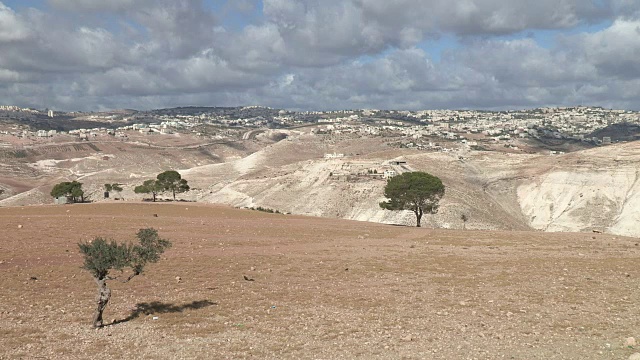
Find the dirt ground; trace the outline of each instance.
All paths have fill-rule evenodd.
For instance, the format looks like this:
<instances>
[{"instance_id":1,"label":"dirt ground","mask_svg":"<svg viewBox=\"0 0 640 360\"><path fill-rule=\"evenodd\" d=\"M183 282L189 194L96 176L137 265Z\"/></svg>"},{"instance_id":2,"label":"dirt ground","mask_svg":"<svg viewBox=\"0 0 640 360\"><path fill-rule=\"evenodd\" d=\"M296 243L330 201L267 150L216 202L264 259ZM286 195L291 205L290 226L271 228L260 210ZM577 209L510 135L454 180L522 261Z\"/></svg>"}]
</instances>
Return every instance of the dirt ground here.
<instances>
[{"instance_id":1,"label":"dirt ground","mask_svg":"<svg viewBox=\"0 0 640 360\"><path fill-rule=\"evenodd\" d=\"M184 358L217 359L259 358L264 359L626 359L640 349L626 338L640 336L639 240L603 234L437 230L266 213L200 204L105 203L101 204L0 208L0 359L74 359L95 358L162 359ZM99 236L132 241L137 229L152 226L174 243L159 263L149 265L145 276L136 277L129 284L110 283L114 293L104 315L113 324L95 331L90 324L97 290L88 272L80 268L82 261L76 243Z\"/></svg>"}]
</instances>

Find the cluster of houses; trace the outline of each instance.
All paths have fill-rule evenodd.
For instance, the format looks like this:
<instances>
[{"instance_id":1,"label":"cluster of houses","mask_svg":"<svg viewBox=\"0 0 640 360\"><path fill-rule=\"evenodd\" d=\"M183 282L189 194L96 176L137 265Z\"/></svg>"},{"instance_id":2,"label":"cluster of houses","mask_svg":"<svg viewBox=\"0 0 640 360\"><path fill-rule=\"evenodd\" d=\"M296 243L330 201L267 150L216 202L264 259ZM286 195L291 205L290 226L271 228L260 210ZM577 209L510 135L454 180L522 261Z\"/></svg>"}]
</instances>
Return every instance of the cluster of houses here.
<instances>
[{"instance_id":1,"label":"cluster of houses","mask_svg":"<svg viewBox=\"0 0 640 360\"><path fill-rule=\"evenodd\" d=\"M439 138L457 143L461 146L473 146L479 138L511 145L515 139L546 137L587 141L599 144L608 144L612 141L610 137L593 138L590 134L609 125L623 122L640 124L640 113L626 110L611 110L594 107L566 107L492 112L467 110L428 110L416 111L360 110L291 112L283 110L275 113L265 112L250 118L235 118L231 115L219 115L212 113L202 113L194 115L153 115L156 123L140 123L108 129L103 127L69 131L68 135L74 135L83 140L103 135L111 135L125 139L127 131L135 131L145 134L170 134L183 130L197 132L193 128L201 124L220 125L224 128L240 128L244 127L261 128L269 126L295 126L301 124L316 124L311 134L403 137L407 139L402 146L445 151L447 149L422 138ZM24 129L10 134L15 136L44 138L66 133L41 130L32 133ZM32 109L24 109L13 106L0 106L0 110L39 112ZM115 119L114 115L102 114L101 120Z\"/></svg>"},{"instance_id":2,"label":"cluster of houses","mask_svg":"<svg viewBox=\"0 0 640 360\"><path fill-rule=\"evenodd\" d=\"M9 105L0 105L0 111L22 112L37 114L42 113L38 110L29 108L21 108L17 106Z\"/></svg>"},{"instance_id":3,"label":"cluster of houses","mask_svg":"<svg viewBox=\"0 0 640 360\"><path fill-rule=\"evenodd\" d=\"M340 169L331 172L330 176L340 180L340 179L359 178L388 179L397 175L398 173L394 167L406 164L404 161L386 161L380 164L371 161L350 159L340 162ZM341 159L345 158L345 154L328 153L323 157L327 160Z\"/></svg>"},{"instance_id":4,"label":"cluster of houses","mask_svg":"<svg viewBox=\"0 0 640 360\"><path fill-rule=\"evenodd\" d=\"M518 139L546 137L550 138L579 140L606 145L612 142L611 137L594 138L588 134L612 124L625 123L640 124L640 113L632 111L584 107L572 108L547 108L532 110L506 111L498 112L442 110L408 111L385 111L386 116L397 115L415 119L410 122L384 118L379 110L362 110L361 114L367 115L366 121L353 121L366 119L359 115L339 116L319 121L319 126L311 133L336 135L347 134L357 134L363 136L401 136L414 141L406 141L402 146L446 151L448 149L419 140L424 137L434 137L457 142L462 145L471 146L477 145L477 141L471 139L482 139L503 143L507 146L517 148L512 141Z\"/></svg>"}]
</instances>

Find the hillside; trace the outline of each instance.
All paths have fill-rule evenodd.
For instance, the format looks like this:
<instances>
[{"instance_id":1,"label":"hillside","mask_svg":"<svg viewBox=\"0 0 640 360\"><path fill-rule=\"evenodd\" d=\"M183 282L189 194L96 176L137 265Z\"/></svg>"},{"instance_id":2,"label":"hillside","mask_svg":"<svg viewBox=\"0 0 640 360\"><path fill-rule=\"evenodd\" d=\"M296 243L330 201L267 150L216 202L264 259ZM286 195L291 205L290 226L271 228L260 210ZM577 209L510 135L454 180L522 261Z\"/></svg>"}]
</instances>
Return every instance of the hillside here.
<instances>
[{"instance_id":1,"label":"hillside","mask_svg":"<svg viewBox=\"0 0 640 360\"><path fill-rule=\"evenodd\" d=\"M409 225L416 223L412 212L390 212L379 209L386 180L369 173L374 170L380 174L385 170L404 171L426 171L442 178L447 188L439 213L422 219L425 225L440 228L462 228L461 214L469 216L468 228L477 229L568 231L603 231L615 234L640 236L637 178L635 165L640 159L637 142L625 143L557 155L465 150L450 152L430 152L390 147L394 139L375 137L359 137L329 138L303 131L271 130L249 134L247 140L206 144L168 145L164 146L127 142L65 144L32 148L21 157L11 156L5 151L3 165L6 170L0 178L0 185L6 190L0 197L0 207L51 202L49 194L52 185L63 180L77 179L83 183L93 201L102 201L102 184L116 182L124 184L123 198L129 200L140 200L142 196L132 193L135 186L167 169L178 169L194 190L182 196L184 200L231 205L237 207L264 207L295 214ZM345 154L342 158L324 159L325 154ZM405 166L393 165L392 160L405 161Z\"/></svg>"},{"instance_id":2,"label":"hillside","mask_svg":"<svg viewBox=\"0 0 640 360\"><path fill-rule=\"evenodd\" d=\"M640 143L633 142L623 144L593 149L577 153L567 154L533 164L528 164L528 170L537 174L531 176L518 187L518 197L523 212L533 228L549 231L582 231L591 229L602 230L616 234L640 236L640 187L637 164L640 159Z\"/></svg>"},{"instance_id":3,"label":"hillside","mask_svg":"<svg viewBox=\"0 0 640 360\"><path fill-rule=\"evenodd\" d=\"M640 323L634 305L640 295L637 285L640 248L636 239L601 234L439 230L277 214L199 204L108 204L0 208L0 266L2 290L0 294L0 359L29 358L265 358L298 359L335 358L412 359L512 358L517 359L625 359L638 350L625 346L625 338L639 335ZM146 274L125 285L112 281L113 296L104 316L112 324L96 332L90 327L96 289L90 275L82 268L76 243L98 236L130 240L138 229L152 226L174 243L159 263L150 266Z\"/></svg>"}]
</instances>

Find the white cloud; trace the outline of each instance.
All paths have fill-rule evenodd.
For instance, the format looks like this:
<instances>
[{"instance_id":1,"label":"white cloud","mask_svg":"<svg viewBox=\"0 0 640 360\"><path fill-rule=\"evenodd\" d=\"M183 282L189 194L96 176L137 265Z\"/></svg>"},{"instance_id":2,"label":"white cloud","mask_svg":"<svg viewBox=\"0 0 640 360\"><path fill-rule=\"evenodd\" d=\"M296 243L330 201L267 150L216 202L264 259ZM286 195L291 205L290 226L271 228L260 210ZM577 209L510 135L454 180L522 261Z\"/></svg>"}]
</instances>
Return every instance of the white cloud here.
<instances>
[{"instance_id":1,"label":"white cloud","mask_svg":"<svg viewBox=\"0 0 640 360\"><path fill-rule=\"evenodd\" d=\"M608 28L597 33L579 36L580 51L584 54L585 60L591 63L604 75L616 76L624 79L640 77L640 20L617 20Z\"/></svg>"},{"instance_id":2,"label":"white cloud","mask_svg":"<svg viewBox=\"0 0 640 360\"><path fill-rule=\"evenodd\" d=\"M69 11L89 11L93 12L106 11L121 11L131 9L141 5L141 3L147 3L150 1L144 0L67 0L47 0L51 5Z\"/></svg>"},{"instance_id":3,"label":"white cloud","mask_svg":"<svg viewBox=\"0 0 640 360\"><path fill-rule=\"evenodd\" d=\"M144 108L195 104L212 105L260 104L277 107L313 109L368 107L383 108L502 108L531 106L587 104L638 109L637 99L640 94L640 4L635 0L538 0L535 7L527 0L464 0L449 2L430 0L263 0L264 17L245 26L225 28L221 19L229 11L253 12L256 0L244 0L215 15L202 0L116 0L112 1L68 0L49 0L51 14L38 9L15 11L0 3L0 99L18 105L67 109ZM521 34L538 29L567 29L611 20L611 25L599 32L560 36L553 47L544 47ZM445 51L439 61L420 48L426 41L437 41L442 35L459 39L459 47ZM108 21L101 18L108 11ZM498 35L511 35L508 40Z\"/></svg>"},{"instance_id":4,"label":"white cloud","mask_svg":"<svg viewBox=\"0 0 640 360\"><path fill-rule=\"evenodd\" d=\"M4 42L9 42L23 40L28 37L30 32L26 23L11 9L0 2L0 44Z\"/></svg>"}]
</instances>

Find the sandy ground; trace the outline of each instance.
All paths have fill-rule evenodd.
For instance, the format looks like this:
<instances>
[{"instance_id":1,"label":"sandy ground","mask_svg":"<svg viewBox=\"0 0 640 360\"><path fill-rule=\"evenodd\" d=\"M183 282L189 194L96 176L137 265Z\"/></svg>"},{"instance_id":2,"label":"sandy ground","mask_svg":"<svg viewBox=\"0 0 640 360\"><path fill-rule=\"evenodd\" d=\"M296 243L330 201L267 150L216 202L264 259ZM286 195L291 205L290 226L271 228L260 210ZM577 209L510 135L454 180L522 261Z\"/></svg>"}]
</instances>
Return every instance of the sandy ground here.
<instances>
[{"instance_id":1,"label":"sandy ground","mask_svg":"<svg viewBox=\"0 0 640 360\"><path fill-rule=\"evenodd\" d=\"M639 350L625 344L627 337L640 337L638 239L588 233L499 232L420 229L350 221L273 214L191 203L158 204L140 203L129 204L105 203L81 205L0 208L0 355L0 359L34 359L38 358L221 359L257 358L268 359L626 359ZM82 266L76 243L98 236L129 239L142 227L153 227L174 243L163 259L127 284L112 283L113 296L104 316L116 323L94 331L90 324L97 288Z\"/></svg>"}]
</instances>

